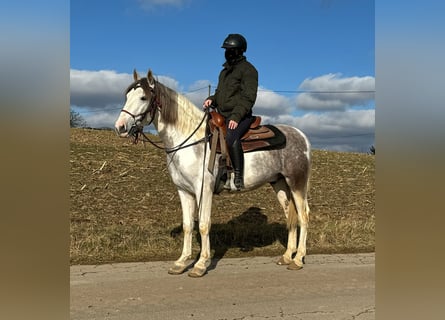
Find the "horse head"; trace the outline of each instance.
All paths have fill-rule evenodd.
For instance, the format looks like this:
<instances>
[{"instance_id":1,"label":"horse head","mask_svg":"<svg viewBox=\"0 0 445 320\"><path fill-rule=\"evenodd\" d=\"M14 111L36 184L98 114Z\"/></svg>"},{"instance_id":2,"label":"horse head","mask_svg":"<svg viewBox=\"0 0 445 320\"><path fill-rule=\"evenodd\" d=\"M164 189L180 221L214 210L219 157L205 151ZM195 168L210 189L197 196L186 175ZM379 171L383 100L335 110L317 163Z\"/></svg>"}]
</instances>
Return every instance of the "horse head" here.
<instances>
[{"instance_id":1,"label":"horse head","mask_svg":"<svg viewBox=\"0 0 445 320\"><path fill-rule=\"evenodd\" d=\"M156 90L157 83L154 78L151 70L148 70L147 77L140 78L135 69L133 73L134 82L126 89L126 99L125 104L115 124L115 129L118 135L125 137L131 136L135 138L142 130L144 126L149 124L153 121L158 105Z\"/></svg>"}]
</instances>

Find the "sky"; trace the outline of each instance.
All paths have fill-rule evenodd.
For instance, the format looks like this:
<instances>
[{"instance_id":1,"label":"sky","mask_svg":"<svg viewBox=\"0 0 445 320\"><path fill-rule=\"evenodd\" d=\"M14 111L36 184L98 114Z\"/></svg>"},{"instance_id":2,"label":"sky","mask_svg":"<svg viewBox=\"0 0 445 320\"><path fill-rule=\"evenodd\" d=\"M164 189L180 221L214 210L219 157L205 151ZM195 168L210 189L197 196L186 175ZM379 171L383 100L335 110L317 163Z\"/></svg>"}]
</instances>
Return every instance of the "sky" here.
<instances>
[{"instance_id":1,"label":"sky","mask_svg":"<svg viewBox=\"0 0 445 320\"><path fill-rule=\"evenodd\" d=\"M215 90L224 59L224 50L220 47L229 33L240 33L248 40L246 58L257 68L259 75L258 95L252 112L263 117L263 123L293 125L306 133L314 149L351 152L368 152L375 143L375 16L374 0L273 0L251 1L227 0L221 1L199 0L122 0L108 1L72 0L70 10L70 107L82 116L90 127L112 127L124 103L124 90L132 81L133 68L144 76L150 68L161 82L186 96L200 109L207 96Z\"/></svg>"}]
</instances>

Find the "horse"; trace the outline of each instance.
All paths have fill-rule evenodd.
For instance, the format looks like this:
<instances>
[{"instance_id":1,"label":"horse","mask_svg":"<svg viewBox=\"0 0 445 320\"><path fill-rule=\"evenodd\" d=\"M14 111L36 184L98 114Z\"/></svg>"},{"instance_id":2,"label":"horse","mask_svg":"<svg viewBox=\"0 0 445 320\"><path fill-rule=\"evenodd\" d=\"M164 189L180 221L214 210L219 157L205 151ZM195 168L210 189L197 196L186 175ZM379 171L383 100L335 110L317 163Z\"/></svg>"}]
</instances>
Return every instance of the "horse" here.
<instances>
[{"instance_id":1,"label":"horse","mask_svg":"<svg viewBox=\"0 0 445 320\"><path fill-rule=\"evenodd\" d=\"M143 127L153 124L163 144L166 155L169 174L177 188L182 209L183 246L181 255L168 270L168 274L179 275L190 269L188 275L192 277L201 277L206 274L211 261L209 233L211 226L211 207L218 167L212 172L205 168L210 156L205 120L207 116L205 111L197 107L183 95L162 84L154 76L150 68L146 77L140 78L135 69L133 73L134 82L126 89L126 98L125 103L115 123L115 131L121 137L132 138L136 141L143 132ZM275 125L287 137L285 146L275 150L264 150L245 153L245 170L244 179L245 189L238 191L234 188L231 192L242 192L252 190L267 183L271 185L284 212L288 231L287 249L277 262L278 265L286 265L288 270L298 270L303 268L309 219L309 208L307 196L309 187L310 165L310 143L305 134L298 129L287 125ZM199 258L194 264L189 262L192 256L192 232L194 228L196 210L201 238L201 249ZM297 248L297 225L300 229Z\"/></svg>"}]
</instances>

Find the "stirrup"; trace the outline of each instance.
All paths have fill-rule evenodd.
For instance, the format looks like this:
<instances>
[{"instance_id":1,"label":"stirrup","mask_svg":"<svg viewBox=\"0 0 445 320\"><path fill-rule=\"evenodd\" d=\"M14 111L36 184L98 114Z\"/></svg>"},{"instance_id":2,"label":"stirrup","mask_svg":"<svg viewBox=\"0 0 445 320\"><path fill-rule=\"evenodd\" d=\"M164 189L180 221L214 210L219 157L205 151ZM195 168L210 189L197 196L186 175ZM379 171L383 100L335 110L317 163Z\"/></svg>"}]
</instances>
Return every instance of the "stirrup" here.
<instances>
[{"instance_id":1,"label":"stirrup","mask_svg":"<svg viewBox=\"0 0 445 320\"><path fill-rule=\"evenodd\" d=\"M234 184L237 190L240 191L244 189L245 188L244 185L243 177L238 176L235 174L234 180Z\"/></svg>"},{"instance_id":2,"label":"stirrup","mask_svg":"<svg viewBox=\"0 0 445 320\"><path fill-rule=\"evenodd\" d=\"M218 194L222 192L226 183L227 177L227 169L225 166L220 168L219 167L218 172L215 181L214 191L213 192L214 194Z\"/></svg>"}]
</instances>

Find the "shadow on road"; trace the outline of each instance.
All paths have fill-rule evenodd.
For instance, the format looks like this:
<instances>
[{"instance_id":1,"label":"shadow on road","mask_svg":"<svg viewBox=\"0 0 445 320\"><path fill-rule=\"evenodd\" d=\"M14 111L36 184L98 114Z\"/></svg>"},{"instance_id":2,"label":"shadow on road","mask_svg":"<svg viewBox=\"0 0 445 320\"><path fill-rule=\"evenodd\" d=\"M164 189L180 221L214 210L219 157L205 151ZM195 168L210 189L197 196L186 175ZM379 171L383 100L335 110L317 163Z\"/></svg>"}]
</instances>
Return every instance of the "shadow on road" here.
<instances>
[{"instance_id":1,"label":"shadow on road","mask_svg":"<svg viewBox=\"0 0 445 320\"><path fill-rule=\"evenodd\" d=\"M211 264L207 270L211 270L215 268L219 260L223 258L227 251L231 248L237 248L245 252L252 251L254 247L263 247L271 245L278 240L286 249L288 232L285 224L275 223L268 224L266 215L262 213L260 208L256 207L250 207L239 216L231 220L224 224L212 224L210 234L210 239L211 247L214 251ZM171 230L171 236L176 237L182 235L182 225ZM198 229L198 223L195 223L195 232L198 243L201 243L201 238Z\"/></svg>"}]
</instances>

